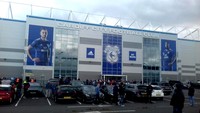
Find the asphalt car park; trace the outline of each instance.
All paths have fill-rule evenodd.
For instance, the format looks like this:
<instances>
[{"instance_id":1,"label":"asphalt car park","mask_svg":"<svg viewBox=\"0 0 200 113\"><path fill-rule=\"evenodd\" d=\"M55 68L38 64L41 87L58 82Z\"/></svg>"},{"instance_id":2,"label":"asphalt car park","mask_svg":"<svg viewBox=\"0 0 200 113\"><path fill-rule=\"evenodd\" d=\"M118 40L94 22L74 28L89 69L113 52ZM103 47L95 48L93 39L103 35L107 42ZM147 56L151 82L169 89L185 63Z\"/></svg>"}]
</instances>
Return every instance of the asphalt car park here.
<instances>
[{"instance_id":1,"label":"asphalt car park","mask_svg":"<svg viewBox=\"0 0 200 113\"><path fill-rule=\"evenodd\" d=\"M22 97L18 100L13 101L11 104L0 104L0 113L51 113L116 113L145 113L168 113L172 112L172 106L169 105L170 99L171 99L171 95L167 95L169 96L165 96L163 100L153 100L153 103L136 102L132 101L128 101L125 103L125 107L118 106L113 104L108 103L110 102L106 102L96 105L97 104L88 103L84 103L80 101L68 102L55 103L53 99L44 97L30 97L26 98ZM197 91L195 95L195 105L194 107L190 107L188 102L187 95L187 91L184 91L186 100L185 99L185 104L183 112L186 113L198 113L199 108L200 104L200 92Z\"/></svg>"}]
</instances>

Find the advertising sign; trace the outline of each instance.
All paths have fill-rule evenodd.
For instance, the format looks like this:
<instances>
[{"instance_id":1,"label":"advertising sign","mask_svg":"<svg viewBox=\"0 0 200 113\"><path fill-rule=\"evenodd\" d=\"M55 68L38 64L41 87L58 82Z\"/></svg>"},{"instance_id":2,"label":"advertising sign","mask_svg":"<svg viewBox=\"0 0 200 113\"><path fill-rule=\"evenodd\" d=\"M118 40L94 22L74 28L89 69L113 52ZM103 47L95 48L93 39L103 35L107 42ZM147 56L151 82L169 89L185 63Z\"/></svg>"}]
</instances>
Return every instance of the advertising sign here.
<instances>
[{"instance_id":1,"label":"advertising sign","mask_svg":"<svg viewBox=\"0 0 200 113\"><path fill-rule=\"evenodd\" d=\"M176 56L176 41L170 40L166 40L162 39L161 42L161 61L162 71L177 71L177 67Z\"/></svg>"},{"instance_id":2,"label":"advertising sign","mask_svg":"<svg viewBox=\"0 0 200 113\"><path fill-rule=\"evenodd\" d=\"M28 36L28 40L27 57L27 65L44 66L52 66L52 56L53 34L53 27L41 26L33 25L29 25Z\"/></svg>"},{"instance_id":3,"label":"advertising sign","mask_svg":"<svg viewBox=\"0 0 200 113\"><path fill-rule=\"evenodd\" d=\"M93 48L87 48L87 51L86 58L95 58L95 49Z\"/></svg>"},{"instance_id":4,"label":"advertising sign","mask_svg":"<svg viewBox=\"0 0 200 113\"><path fill-rule=\"evenodd\" d=\"M102 69L103 74L104 74L121 75L122 71L122 37L121 35L107 34L103 34L103 63L102 67L103 71Z\"/></svg>"},{"instance_id":5,"label":"advertising sign","mask_svg":"<svg viewBox=\"0 0 200 113\"><path fill-rule=\"evenodd\" d=\"M136 51L129 51L129 61L136 61Z\"/></svg>"}]
</instances>

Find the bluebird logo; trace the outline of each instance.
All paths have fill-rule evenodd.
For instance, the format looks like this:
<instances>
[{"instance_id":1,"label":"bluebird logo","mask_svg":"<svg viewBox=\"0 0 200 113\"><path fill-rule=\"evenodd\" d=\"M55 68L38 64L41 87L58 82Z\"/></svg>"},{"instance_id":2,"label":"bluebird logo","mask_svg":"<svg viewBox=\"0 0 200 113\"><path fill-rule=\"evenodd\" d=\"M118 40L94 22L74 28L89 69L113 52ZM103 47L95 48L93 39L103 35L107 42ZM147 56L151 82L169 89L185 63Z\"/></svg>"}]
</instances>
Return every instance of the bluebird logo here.
<instances>
[{"instance_id":1,"label":"bluebird logo","mask_svg":"<svg viewBox=\"0 0 200 113\"><path fill-rule=\"evenodd\" d=\"M119 60L118 55L119 53L120 55L120 51L118 47L117 46L113 46L107 45L109 46L106 46L104 51L106 54L106 60L111 63L115 63L118 62L118 58Z\"/></svg>"},{"instance_id":2,"label":"bluebird logo","mask_svg":"<svg viewBox=\"0 0 200 113\"><path fill-rule=\"evenodd\" d=\"M89 58L95 58L95 49L93 48L87 48L87 53L86 57Z\"/></svg>"}]
</instances>

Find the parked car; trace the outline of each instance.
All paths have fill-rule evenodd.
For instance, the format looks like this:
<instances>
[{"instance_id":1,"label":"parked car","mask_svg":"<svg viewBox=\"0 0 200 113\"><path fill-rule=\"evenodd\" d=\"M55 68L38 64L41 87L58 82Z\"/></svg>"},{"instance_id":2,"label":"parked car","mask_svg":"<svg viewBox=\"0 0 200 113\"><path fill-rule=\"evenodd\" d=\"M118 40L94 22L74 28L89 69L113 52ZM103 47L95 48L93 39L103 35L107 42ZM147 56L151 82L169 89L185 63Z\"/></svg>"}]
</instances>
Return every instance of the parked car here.
<instances>
[{"instance_id":1,"label":"parked car","mask_svg":"<svg viewBox=\"0 0 200 113\"><path fill-rule=\"evenodd\" d=\"M125 91L126 93L126 99L129 100L136 100L137 96L139 92L137 86L139 85L135 84L127 84L126 87Z\"/></svg>"},{"instance_id":2,"label":"parked car","mask_svg":"<svg viewBox=\"0 0 200 113\"><path fill-rule=\"evenodd\" d=\"M113 101L114 96L113 95L113 87L115 86L111 85L104 85L102 86L101 86L100 90L102 94L103 92L104 97L104 101L106 101L112 103Z\"/></svg>"},{"instance_id":3,"label":"parked car","mask_svg":"<svg viewBox=\"0 0 200 113\"><path fill-rule=\"evenodd\" d=\"M82 101L83 102L91 102L91 103L95 102L96 96L95 86L91 85L83 85L77 89L77 99Z\"/></svg>"},{"instance_id":4,"label":"parked car","mask_svg":"<svg viewBox=\"0 0 200 113\"><path fill-rule=\"evenodd\" d=\"M54 102L56 102L56 103L62 100L66 100L64 101L69 100L76 100L77 95L76 91L76 87L69 85L61 85L57 86L55 91L53 95Z\"/></svg>"},{"instance_id":5,"label":"parked car","mask_svg":"<svg viewBox=\"0 0 200 113\"><path fill-rule=\"evenodd\" d=\"M138 84L140 85L136 84L128 84L126 87L126 91L125 89L126 95L126 99L129 100L137 101L141 100L145 100L147 96L147 85Z\"/></svg>"},{"instance_id":6,"label":"parked car","mask_svg":"<svg viewBox=\"0 0 200 113\"><path fill-rule=\"evenodd\" d=\"M164 95L170 95L172 92L172 88L169 83L165 82L161 82L163 83L159 83L159 86L163 89Z\"/></svg>"},{"instance_id":7,"label":"parked car","mask_svg":"<svg viewBox=\"0 0 200 113\"><path fill-rule=\"evenodd\" d=\"M152 98L160 98L158 99L163 100L164 96L164 93L161 87L157 85L151 85L153 89L152 94Z\"/></svg>"},{"instance_id":8,"label":"parked car","mask_svg":"<svg viewBox=\"0 0 200 113\"><path fill-rule=\"evenodd\" d=\"M29 86L30 85L27 91L27 96L44 96L44 92L42 87L40 83L34 82L29 82Z\"/></svg>"},{"instance_id":9,"label":"parked car","mask_svg":"<svg viewBox=\"0 0 200 113\"><path fill-rule=\"evenodd\" d=\"M0 86L0 100L1 102L5 102L12 103L13 101L16 97L15 89L10 85L6 85L2 84Z\"/></svg>"}]
</instances>

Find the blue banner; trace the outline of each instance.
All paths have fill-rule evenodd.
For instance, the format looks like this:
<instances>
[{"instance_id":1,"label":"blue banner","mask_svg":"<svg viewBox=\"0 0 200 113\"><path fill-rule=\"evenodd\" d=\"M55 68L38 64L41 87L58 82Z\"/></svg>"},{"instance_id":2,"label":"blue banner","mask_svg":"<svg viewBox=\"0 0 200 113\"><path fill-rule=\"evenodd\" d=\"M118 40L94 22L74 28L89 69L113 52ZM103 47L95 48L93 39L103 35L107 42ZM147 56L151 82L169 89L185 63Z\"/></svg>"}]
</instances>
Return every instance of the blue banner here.
<instances>
[{"instance_id":1,"label":"blue banner","mask_svg":"<svg viewBox=\"0 0 200 113\"><path fill-rule=\"evenodd\" d=\"M52 66L52 57L53 39L53 27L40 26L34 25L29 25L28 40L27 57L27 65L45 66Z\"/></svg>"},{"instance_id":2,"label":"blue banner","mask_svg":"<svg viewBox=\"0 0 200 113\"><path fill-rule=\"evenodd\" d=\"M103 34L103 55L102 53L103 57L102 74L119 75L123 74L122 73L122 37L121 35L107 34Z\"/></svg>"},{"instance_id":3,"label":"blue banner","mask_svg":"<svg viewBox=\"0 0 200 113\"><path fill-rule=\"evenodd\" d=\"M166 40L162 39L161 42L161 62L162 66L160 67L162 67L162 71L177 71L177 67L176 56L176 41L170 40Z\"/></svg>"},{"instance_id":4,"label":"blue banner","mask_svg":"<svg viewBox=\"0 0 200 113\"><path fill-rule=\"evenodd\" d=\"M87 48L86 58L95 58L95 49L93 48Z\"/></svg>"},{"instance_id":5,"label":"blue banner","mask_svg":"<svg viewBox=\"0 0 200 113\"><path fill-rule=\"evenodd\" d=\"M129 61L136 61L136 51L129 51Z\"/></svg>"}]
</instances>

